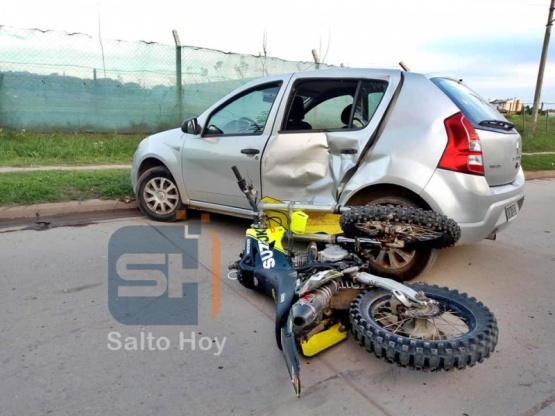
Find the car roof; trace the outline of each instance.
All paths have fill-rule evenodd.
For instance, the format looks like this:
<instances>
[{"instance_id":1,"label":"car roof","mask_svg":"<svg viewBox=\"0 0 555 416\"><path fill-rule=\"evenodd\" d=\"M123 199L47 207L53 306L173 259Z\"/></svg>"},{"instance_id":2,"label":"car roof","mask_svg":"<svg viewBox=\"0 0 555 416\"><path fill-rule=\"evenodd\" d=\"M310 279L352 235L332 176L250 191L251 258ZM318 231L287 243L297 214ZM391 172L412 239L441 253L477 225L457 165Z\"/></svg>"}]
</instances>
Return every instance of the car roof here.
<instances>
[{"instance_id":1,"label":"car roof","mask_svg":"<svg viewBox=\"0 0 555 416\"><path fill-rule=\"evenodd\" d=\"M302 78L350 77L354 78L378 76L382 77L386 76L390 76L394 77L405 71L397 69L385 68L357 68L335 67L333 68L326 68L302 71L288 72L255 78L246 83L243 87L247 88L265 81L269 82L286 78L288 79L296 75Z\"/></svg>"},{"instance_id":2,"label":"car roof","mask_svg":"<svg viewBox=\"0 0 555 416\"><path fill-rule=\"evenodd\" d=\"M385 68L354 68L339 67L335 68L327 68L295 72L295 74L302 74L303 77L320 77L324 76L337 77L356 77L378 75L397 75L402 71L397 69Z\"/></svg>"}]
</instances>

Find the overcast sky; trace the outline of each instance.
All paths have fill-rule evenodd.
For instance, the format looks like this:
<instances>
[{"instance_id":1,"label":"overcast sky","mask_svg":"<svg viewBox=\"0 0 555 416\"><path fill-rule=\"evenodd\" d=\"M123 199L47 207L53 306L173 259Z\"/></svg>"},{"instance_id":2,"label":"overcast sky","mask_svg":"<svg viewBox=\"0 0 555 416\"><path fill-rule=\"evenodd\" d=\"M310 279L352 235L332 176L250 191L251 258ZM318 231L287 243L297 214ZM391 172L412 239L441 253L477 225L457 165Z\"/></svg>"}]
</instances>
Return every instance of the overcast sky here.
<instances>
[{"instance_id":1,"label":"overcast sky","mask_svg":"<svg viewBox=\"0 0 555 416\"><path fill-rule=\"evenodd\" d=\"M268 55L288 60L312 61L311 49L316 49L325 63L338 65L398 67L398 61L404 61L413 71L449 73L461 78L486 98L518 98L525 103L532 103L550 0L281 0L272 2L256 0L2 0L0 24L17 28L34 28L83 33L108 39L152 41L173 45L172 28L177 30L184 45L257 55L262 51L263 37L266 31ZM555 45L551 45L544 78L542 101L555 104Z\"/></svg>"}]
</instances>

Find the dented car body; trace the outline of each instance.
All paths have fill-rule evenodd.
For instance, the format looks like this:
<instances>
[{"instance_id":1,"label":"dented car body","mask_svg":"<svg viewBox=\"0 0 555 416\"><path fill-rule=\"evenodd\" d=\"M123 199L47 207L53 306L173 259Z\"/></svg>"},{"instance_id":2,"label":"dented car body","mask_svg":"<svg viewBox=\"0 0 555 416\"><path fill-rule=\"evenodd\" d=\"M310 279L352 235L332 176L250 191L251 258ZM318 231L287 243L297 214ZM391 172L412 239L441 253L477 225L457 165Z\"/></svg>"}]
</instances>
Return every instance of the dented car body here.
<instances>
[{"instance_id":1,"label":"dented car body","mask_svg":"<svg viewBox=\"0 0 555 416\"><path fill-rule=\"evenodd\" d=\"M230 168L236 165L264 195L287 201L300 201L317 205L382 203L405 204L430 209L453 218L462 228L461 243L476 243L501 231L518 215L524 198L524 176L520 164L522 139L511 123L458 79L393 70L338 68L278 75L253 81L227 95L196 118L185 122L183 127L153 135L143 141L134 156L131 180L139 205L144 213L157 220L175 220L176 211L184 207L244 217L253 215L247 202L235 184ZM403 266L389 258L389 267Z\"/></svg>"}]
</instances>

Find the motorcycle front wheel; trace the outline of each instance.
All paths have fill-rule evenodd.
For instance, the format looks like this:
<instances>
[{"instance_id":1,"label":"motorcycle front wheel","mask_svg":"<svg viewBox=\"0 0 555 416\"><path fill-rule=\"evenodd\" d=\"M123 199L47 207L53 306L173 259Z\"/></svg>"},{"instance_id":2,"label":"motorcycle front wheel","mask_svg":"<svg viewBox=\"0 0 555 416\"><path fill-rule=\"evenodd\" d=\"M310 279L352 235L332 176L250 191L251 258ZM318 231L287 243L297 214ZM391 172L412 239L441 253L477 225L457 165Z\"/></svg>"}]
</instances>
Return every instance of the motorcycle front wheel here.
<instances>
[{"instance_id":1,"label":"motorcycle front wheel","mask_svg":"<svg viewBox=\"0 0 555 416\"><path fill-rule=\"evenodd\" d=\"M355 339L371 353L399 366L417 370L428 371L463 369L481 362L494 351L498 337L498 327L496 319L490 310L479 301L455 290L424 284L411 284L407 286L417 291L422 291L429 298L438 302L430 309L419 309L407 308L389 292L381 289L372 289L358 295L353 302L350 311L350 319Z\"/></svg>"}]
</instances>

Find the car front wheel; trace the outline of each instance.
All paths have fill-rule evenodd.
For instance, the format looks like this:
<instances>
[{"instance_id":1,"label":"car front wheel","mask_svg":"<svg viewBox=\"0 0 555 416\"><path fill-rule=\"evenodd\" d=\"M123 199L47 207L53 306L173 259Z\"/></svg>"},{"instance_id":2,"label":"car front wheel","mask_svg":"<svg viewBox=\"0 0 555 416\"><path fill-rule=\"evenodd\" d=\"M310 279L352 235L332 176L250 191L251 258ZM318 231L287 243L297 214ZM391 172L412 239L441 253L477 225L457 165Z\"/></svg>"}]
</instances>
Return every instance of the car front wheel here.
<instances>
[{"instance_id":1,"label":"car front wheel","mask_svg":"<svg viewBox=\"0 0 555 416\"><path fill-rule=\"evenodd\" d=\"M149 169L140 176L137 187L136 198L140 209L145 215L154 220L166 222L177 220L177 212L181 206L181 201L178 189L174 179L169 171L164 167L155 167Z\"/></svg>"}]
</instances>

